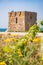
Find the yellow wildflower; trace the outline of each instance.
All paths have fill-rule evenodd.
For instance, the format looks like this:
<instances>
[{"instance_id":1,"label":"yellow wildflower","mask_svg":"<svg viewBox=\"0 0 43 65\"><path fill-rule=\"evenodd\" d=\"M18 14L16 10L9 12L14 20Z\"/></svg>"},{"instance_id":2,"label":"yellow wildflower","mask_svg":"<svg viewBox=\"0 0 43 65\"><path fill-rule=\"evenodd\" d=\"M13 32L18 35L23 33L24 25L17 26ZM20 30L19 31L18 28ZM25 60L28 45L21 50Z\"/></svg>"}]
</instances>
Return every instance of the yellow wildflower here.
<instances>
[{"instance_id":1,"label":"yellow wildflower","mask_svg":"<svg viewBox=\"0 0 43 65\"><path fill-rule=\"evenodd\" d=\"M3 41L7 43L11 42L12 41L8 38Z\"/></svg>"},{"instance_id":2,"label":"yellow wildflower","mask_svg":"<svg viewBox=\"0 0 43 65\"><path fill-rule=\"evenodd\" d=\"M8 52L10 51L10 48L8 46L4 46L6 47L3 47L3 51Z\"/></svg>"},{"instance_id":3,"label":"yellow wildflower","mask_svg":"<svg viewBox=\"0 0 43 65\"><path fill-rule=\"evenodd\" d=\"M8 38L4 40L4 42L9 43L16 40L15 38Z\"/></svg>"},{"instance_id":4,"label":"yellow wildflower","mask_svg":"<svg viewBox=\"0 0 43 65\"><path fill-rule=\"evenodd\" d=\"M23 56L20 49L17 49L17 53L19 56Z\"/></svg>"},{"instance_id":5,"label":"yellow wildflower","mask_svg":"<svg viewBox=\"0 0 43 65\"><path fill-rule=\"evenodd\" d=\"M0 53L0 57L2 54L3 53Z\"/></svg>"},{"instance_id":6,"label":"yellow wildflower","mask_svg":"<svg viewBox=\"0 0 43 65\"><path fill-rule=\"evenodd\" d=\"M17 36L17 34L12 34L13 37Z\"/></svg>"},{"instance_id":7,"label":"yellow wildflower","mask_svg":"<svg viewBox=\"0 0 43 65\"><path fill-rule=\"evenodd\" d=\"M42 40L40 38L36 38L32 41L38 43Z\"/></svg>"},{"instance_id":8,"label":"yellow wildflower","mask_svg":"<svg viewBox=\"0 0 43 65\"><path fill-rule=\"evenodd\" d=\"M21 52L17 52L17 53L19 56L23 56Z\"/></svg>"},{"instance_id":9,"label":"yellow wildflower","mask_svg":"<svg viewBox=\"0 0 43 65\"><path fill-rule=\"evenodd\" d=\"M12 63L12 60L9 60L9 63Z\"/></svg>"},{"instance_id":10,"label":"yellow wildflower","mask_svg":"<svg viewBox=\"0 0 43 65\"><path fill-rule=\"evenodd\" d=\"M32 41L34 40L30 37L29 40Z\"/></svg>"},{"instance_id":11,"label":"yellow wildflower","mask_svg":"<svg viewBox=\"0 0 43 65\"><path fill-rule=\"evenodd\" d=\"M22 53L19 51L16 52L20 55Z\"/></svg>"},{"instance_id":12,"label":"yellow wildflower","mask_svg":"<svg viewBox=\"0 0 43 65\"><path fill-rule=\"evenodd\" d=\"M19 56L23 56L21 53Z\"/></svg>"},{"instance_id":13,"label":"yellow wildflower","mask_svg":"<svg viewBox=\"0 0 43 65\"><path fill-rule=\"evenodd\" d=\"M21 49L17 49L17 51L21 51Z\"/></svg>"},{"instance_id":14,"label":"yellow wildflower","mask_svg":"<svg viewBox=\"0 0 43 65\"><path fill-rule=\"evenodd\" d=\"M27 44L27 40L26 39L22 39L21 41L21 45L22 44ZM22 43L22 42L23 42L24 43Z\"/></svg>"},{"instance_id":15,"label":"yellow wildflower","mask_svg":"<svg viewBox=\"0 0 43 65\"><path fill-rule=\"evenodd\" d=\"M6 64L3 60L1 63L0 61L0 65L6 65Z\"/></svg>"},{"instance_id":16,"label":"yellow wildflower","mask_svg":"<svg viewBox=\"0 0 43 65\"><path fill-rule=\"evenodd\" d=\"M39 54L37 52L36 57L39 57Z\"/></svg>"},{"instance_id":17,"label":"yellow wildflower","mask_svg":"<svg viewBox=\"0 0 43 65\"><path fill-rule=\"evenodd\" d=\"M43 60L43 55L41 58L42 62Z\"/></svg>"},{"instance_id":18,"label":"yellow wildflower","mask_svg":"<svg viewBox=\"0 0 43 65\"><path fill-rule=\"evenodd\" d=\"M26 44L27 44L27 40L25 39L23 43Z\"/></svg>"},{"instance_id":19,"label":"yellow wildflower","mask_svg":"<svg viewBox=\"0 0 43 65\"><path fill-rule=\"evenodd\" d=\"M15 38L11 38L11 41L15 41L16 39Z\"/></svg>"}]
</instances>

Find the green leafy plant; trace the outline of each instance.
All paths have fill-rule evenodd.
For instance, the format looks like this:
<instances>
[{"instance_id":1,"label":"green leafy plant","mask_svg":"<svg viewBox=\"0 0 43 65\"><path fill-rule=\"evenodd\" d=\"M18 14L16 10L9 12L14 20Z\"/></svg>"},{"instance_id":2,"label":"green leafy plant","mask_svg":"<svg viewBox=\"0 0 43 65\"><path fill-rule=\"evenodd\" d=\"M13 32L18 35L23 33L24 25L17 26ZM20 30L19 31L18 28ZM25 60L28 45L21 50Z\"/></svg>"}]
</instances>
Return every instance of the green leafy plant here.
<instances>
[{"instance_id":1,"label":"green leafy plant","mask_svg":"<svg viewBox=\"0 0 43 65\"><path fill-rule=\"evenodd\" d=\"M40 23L43 27L43 21L42 21Z\"/></svg>"}]
</instances>

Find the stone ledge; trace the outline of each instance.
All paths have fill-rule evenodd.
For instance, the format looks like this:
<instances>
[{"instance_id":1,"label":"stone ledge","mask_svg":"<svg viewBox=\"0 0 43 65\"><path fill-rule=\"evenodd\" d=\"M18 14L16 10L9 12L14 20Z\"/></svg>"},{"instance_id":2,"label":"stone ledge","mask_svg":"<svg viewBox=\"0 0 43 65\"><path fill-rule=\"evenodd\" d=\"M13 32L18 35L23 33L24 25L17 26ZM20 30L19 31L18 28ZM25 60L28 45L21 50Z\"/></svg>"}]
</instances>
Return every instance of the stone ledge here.
<instances>
[{"instance_id":1,"label":"stone ledge","mask_svg":"<svg viewBox=\"0 0 43 65\"><path fill-rule=\"evenodd\" d=\"M8 33L12 34L23 35L27 34L27 32L0 32L0 34L10 34Z\"/></svg>"}]
</instances>

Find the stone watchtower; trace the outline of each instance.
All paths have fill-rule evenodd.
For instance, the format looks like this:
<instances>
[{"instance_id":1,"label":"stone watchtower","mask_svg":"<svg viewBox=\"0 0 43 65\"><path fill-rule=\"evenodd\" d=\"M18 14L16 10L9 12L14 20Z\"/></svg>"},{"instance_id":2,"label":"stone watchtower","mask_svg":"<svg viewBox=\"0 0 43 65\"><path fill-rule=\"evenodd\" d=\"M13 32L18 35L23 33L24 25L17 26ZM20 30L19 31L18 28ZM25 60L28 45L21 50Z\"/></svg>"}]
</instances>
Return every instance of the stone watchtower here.
<instances>
[{"instance_id":1,"label":"stone watchtower","mask_svg":"<svg viewBox=\"0 0 43 65\"><path fill-rule=\"evenodd\" d=\"M37 13L33 12L22 11L18 12L12 12L14 11L10 12L9 13L8 12L9 16L8 29L8 31L13 32L11 31L15 32L13 31L18 32L23 32L28 31L29 27L33 25L34 24L36 24L37 17Z\"/></svg>"}]
</instances>

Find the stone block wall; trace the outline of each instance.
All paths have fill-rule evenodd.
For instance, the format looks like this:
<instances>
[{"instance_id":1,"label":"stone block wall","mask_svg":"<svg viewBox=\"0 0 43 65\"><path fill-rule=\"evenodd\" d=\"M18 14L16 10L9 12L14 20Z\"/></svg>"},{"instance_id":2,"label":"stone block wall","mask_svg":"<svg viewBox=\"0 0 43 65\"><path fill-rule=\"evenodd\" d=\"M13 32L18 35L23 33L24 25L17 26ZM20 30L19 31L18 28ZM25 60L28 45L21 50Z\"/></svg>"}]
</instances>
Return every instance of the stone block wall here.
<instances>
[{"instance_id":1,"label":"stone block wall","mask_svg":"<svg viewBox=\"0 0 43 65\"><path fill-rule=\"evenodd\" d=\"M37 15L35 12L25 12L27 11L14 12L13 11L8 13L9 15L8 30L8 31L12 32L16 31L14 32L23 32L28 31L29 27L36 23Z\"/></svg>"}]
</instances>

